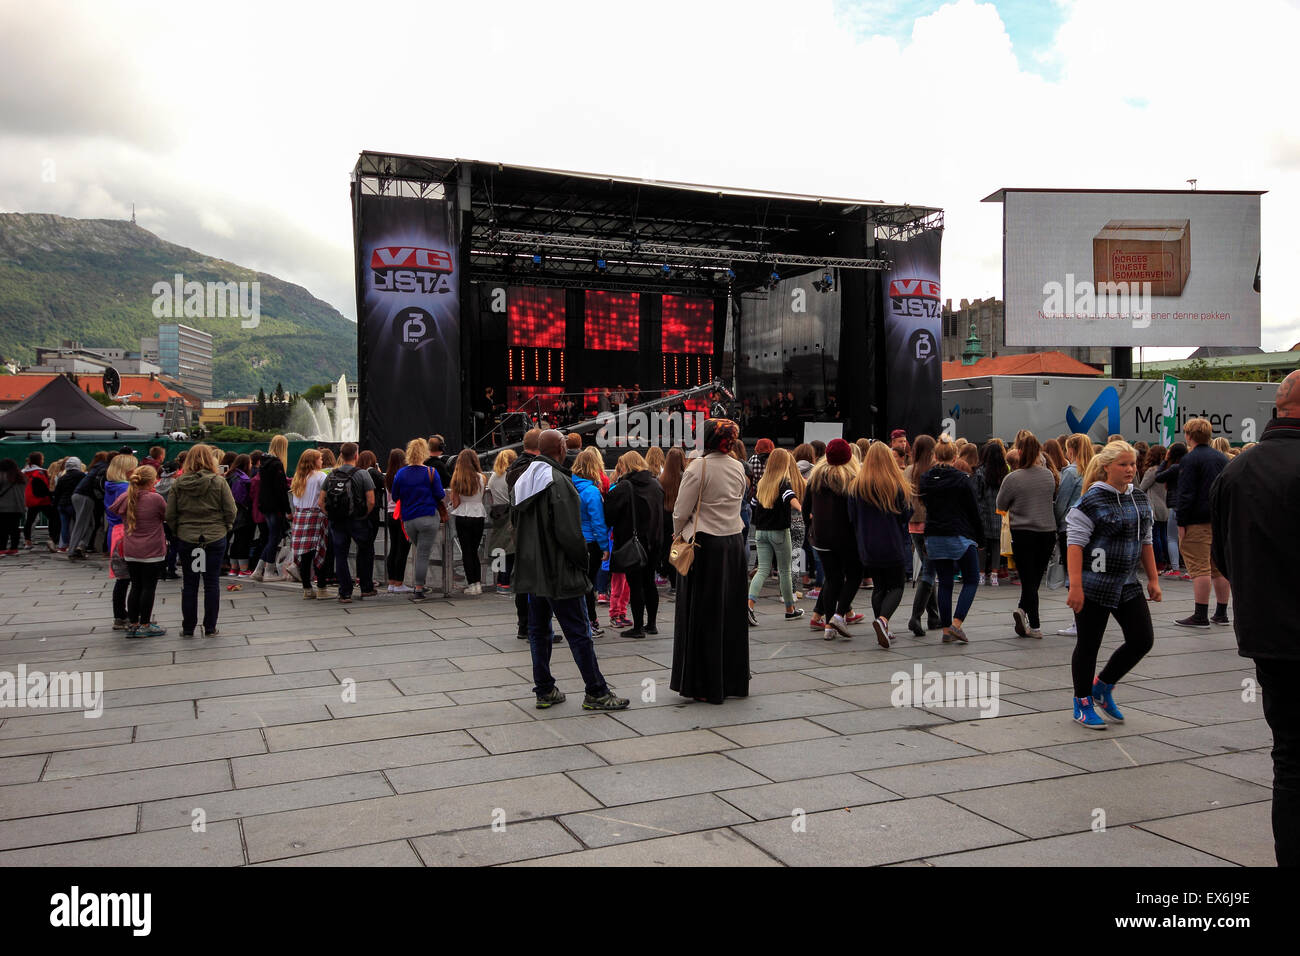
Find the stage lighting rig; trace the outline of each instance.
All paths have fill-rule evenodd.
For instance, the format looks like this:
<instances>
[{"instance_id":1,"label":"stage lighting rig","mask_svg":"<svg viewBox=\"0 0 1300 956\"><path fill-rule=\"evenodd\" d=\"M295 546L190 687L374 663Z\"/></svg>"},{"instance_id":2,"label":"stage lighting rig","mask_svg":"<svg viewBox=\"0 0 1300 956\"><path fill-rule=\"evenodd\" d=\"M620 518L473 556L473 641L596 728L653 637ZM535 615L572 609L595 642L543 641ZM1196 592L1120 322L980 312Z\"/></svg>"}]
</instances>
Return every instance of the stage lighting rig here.
<instances>
[{"instance_id":1,"label":"stage lighting rig","mask_svg":"<svg viewBox=\"0 0 1300 956\"><path fill-rule=\"evenodd\" d=\"M604 273L607 269L607 261L602 257L595 259L595 267L598 272Z\"/></svg>"},{"instance_id":2,"label":"stage lighting rig","mask_svg":"<svg viewBox=\"0 0 1300 956\"><path fill-rule=\"evenodd\" d=\"M828 293L832 291L834 287L834 278L832 273L827 269L820 280L814 281L813 285L816 290L821 293Z\"/></svg>"}]
</instances>

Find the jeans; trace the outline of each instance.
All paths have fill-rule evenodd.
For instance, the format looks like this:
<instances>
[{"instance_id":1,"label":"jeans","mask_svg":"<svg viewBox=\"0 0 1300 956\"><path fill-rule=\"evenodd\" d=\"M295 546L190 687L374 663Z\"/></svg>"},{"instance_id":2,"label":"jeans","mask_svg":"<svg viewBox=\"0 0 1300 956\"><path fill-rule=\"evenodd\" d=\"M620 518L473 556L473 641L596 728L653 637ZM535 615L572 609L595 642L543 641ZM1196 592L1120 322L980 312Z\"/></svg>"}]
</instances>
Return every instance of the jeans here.
<instances>
[{"instance_id":1,"label":"jeans","mask_svg":"<svg viewBox=\"0 0 1300 956\"><path fill-rule=\"evenodd\" d=\"M204 593L204 608L203 627L206 634L215 633L220 605L220 573L226 550L226 539L222 538L204 546L178 540L179 554L183 577L181 609L182 613L182 634L193 634L197 621L198 592L200 575L203 579Z\"/></svg>"},{"instance_id":2,"label":"jeans","mask_svg":"<svg viewBox=\"0 0 1300 956\"><path fill-rule=\"evenodd\" d=\"M1077 639L1072 658L1072 672L1075 696L1081 698L1091 694L1097 657L1109 618L1112 614L1121 627L1124 643L1114 651L1109 660L1098 676L1103 683L1115 684L1132 669L1153 646L1153 630L1146 597L1139 593L1114 609L1107 608L1085 597L1084 607L1076 616Z\"/></svg>"},{"instance_id":3,"label":"jeans","mask_svg":"<svg viewBox=\"0 0 1300 956\"><path fill-rule=\"evenodd\" d=\"M952 625L954 618L964 621L967 617L978 589L979 565L977 545L970 543L959 559L931 558L938 579L937 598L942 623L946 627ZM958 568L962 573L962 585L955 612L952 608L952 594L955 572Z\"/></svg>"},{"instance_id":4,"label":"jeans","mask_svg":"<svg viewBox=\"0 0 1300 956\"><path fill-rule=\"evenodd\" d=\"M354 540L357 544L357 573L362 593L375 591L373 579L374 547L370 522L364 516L345 522L336 522L330 525L330 534L333 540L336 576L338 584L338 594L341 599L350 597L353 590L353 581L348 564L350 545Z\"/></svg>"},{"instance_id":5,"label":"jeans","mask_svg":"<svg viewBox=\"0 0 1300 956\"><path fill-rule=\"evenodd\" d=\"M1021 594L1018 606L1028 615L1030 629L1036 629L1040 627L1038 591L1056 542L1056 533L1052 531L1017 531L1012 529L1013 554L1021 579Z\"/></svg>"},{"instance_id":6,"label":"jeans","mask_svg":"<svg viewBox=\"0 0 1300 956\"><path fill-rule=\"evenodd\" d=\"M455 533L460 545L462 559L468 585L481 583L482 577L481 562L478 553L483 534L485 523L485 518L457 516L455 522Z\"/></svg>"},{"instance_id":7,"label":"jeans","mask_svg":"<svg viewBox=\"0 0 1300 956\"><path fill-rule=\"evenodd\" d=\"M260 558L269 566L274 567L281 538L286 527L284 516L279 514L265 514L266 536L265 545Z\"/></svg>"},{"instance_id":8,"label":"jeans","mask_svg":"<svg viewBox=\"0 0 1300 956\"><path fill-rule=\"evenodd\" d=\"M816 604L815 613L823 616L847 614L863 579L863 570L856 547L851 546L841 551L829 550L819 550L815 552L825 572L824 582Z\"/></svg>"},{"instance_id":9,"label":"jeans","mask_svg":"<svg viewBox=\"0 0 1300 956\"><path fill-rule=\"evenodd\" d=\"M1300 708L1295 690L1300 682L1300 660L1256 659L1256 672L1261 690L1264 715L1275 739L1272 753L1274 769L1272 819L1276 858L1279 867L1294 867L1300 865Z\"/></svg>"},{"instance_id":10,"label":"jeans","mask_svg":"<svg viewBox=\"0 0 1300 956\"><path fill-rule=\"evenodd\" d=\"M1171 569L1177 569L1180 563L1178 528L1175 509L1170 507L1168 520L1166 524L1166 543L1169 556L1169 564Z\"/></svg>"},{"instance_id":11,"label":"jeans","mask_svg":"<svg viewBox=\"0 0 1300 956\"><path fill-rule=\"evenodd\" d=\"M60 517L58 546L65 548L70 547L72 531L75 524L75 509L71 503L58 505L58 511Z\"/></svg>"},{"instance_id":12,"label":"jeans","mask_svg":"<svg viewBox=\"0 0 1300 956\"><path fill-rule=\"evenodd\" d=\"M1167 522L1155 522L1153 528L1153 546L1154 554L1157 564L1168 564L1167 541Z\"/></svg>"},{"instance_id":13,"label":"jeans","mask_svg":"<svg viewBox=\"0 0 1300 956\"><path fill-rule=\"evenodd\" d=\"M587 542L588 564L588 574L593 586L591 590L585 596L589 619L594 627L598 622L596 589L603 559L601 546L595 542ZM508 567L513 564L509 559L513 556L508 556Z\"/></svg>"},{"instance_id":14,"label":"jeans","mask_svg":"<svg viewBox=\"0 0 1300 956\"><path fill-rule=\"evenodd\" d=\"M755 534L758 558L758 569L750 583L748 595L750 600L756 600L764 585L775 561L779 576L781 593L787 608L794 605L794 601L791 570L791 554L792 548L789 528L780 530L757 530Z\"/></svg>"},{"instance_id":15,"label":"jeans","mask_svg":"<svg viewBox=\"0 0 1300 956\"><path fill-rule=\"evenodd\" d=\"M598 697L608 693L608 688L598 666L582 597L552 599L528 594L528 629L536 696L543 696L556 686L549 667L553 643L549 625L550 618L553 613L563 632L584 681L587 695Z\"/></svg>"},{"instance_id":16,"label":"jeans","mask_svg":"<svg viewBox=\"0 0 1300 956\"><path fill-rule=\"evenodd\" d=\"M146 562L127 561L130 574L130 588L127 603L127 612L125 616L129 624L147 626L151 623L157 583L164 564L160 561Z\"/></svg>"},{"instance_id":17,"label":"jeans","mask_svg":"<svg viewBox=\"0 0 1300 956\"><path fill-rule=\"evenodd\" d=\"M414 580L417 589L424 590L430 555L436 540L441 519L435 514L403 521L403 525L411 545L415 550Z\"/></svg>"}]
</instances>

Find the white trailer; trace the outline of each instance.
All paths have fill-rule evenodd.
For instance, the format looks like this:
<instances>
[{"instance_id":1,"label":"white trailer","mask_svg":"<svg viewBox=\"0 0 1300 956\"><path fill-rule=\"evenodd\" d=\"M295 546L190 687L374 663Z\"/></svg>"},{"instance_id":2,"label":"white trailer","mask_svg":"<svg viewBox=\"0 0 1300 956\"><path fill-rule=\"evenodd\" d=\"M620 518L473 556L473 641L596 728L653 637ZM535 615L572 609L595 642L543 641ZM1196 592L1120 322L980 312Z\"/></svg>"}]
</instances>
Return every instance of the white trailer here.
<instances>
[{"instance_id":1,"label":"white trailer","mask_svg":"<svg viewBox=\"0 0 1300 956\"><path fill-rule=\"evenodd\" d=\"M1122 434L1127 440L1159 443L1164 385L1161 379L1114 379L1049 376L984 376L943 382L943 427L953 435L978 443L995 436L1010 442L1021 428L1029 428L1040 440L1080 431L1103 443L1109 434ZM1179 434L1186 420L1203 416L1211 422L1215 436L1226 436L1234 446L1257 440L1274 414L1275 383L1200 381L1179 382L1177 420Z\"/></svg>"}]
</instances>

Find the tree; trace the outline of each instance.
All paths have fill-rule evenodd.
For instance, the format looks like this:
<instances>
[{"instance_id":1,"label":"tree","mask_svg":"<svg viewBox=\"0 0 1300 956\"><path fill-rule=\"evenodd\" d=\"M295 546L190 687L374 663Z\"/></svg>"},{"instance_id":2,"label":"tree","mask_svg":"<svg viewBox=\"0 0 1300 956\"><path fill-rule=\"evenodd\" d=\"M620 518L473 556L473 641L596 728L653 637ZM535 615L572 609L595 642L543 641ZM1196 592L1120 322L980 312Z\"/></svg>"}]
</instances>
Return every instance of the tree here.
<instances>
[{"instance_id":1,"label":"tree","mask_svg":"<svg viewBox=\"0 0 1300 956\"><path fill-rule=\"evenodd\" d=\"M268 427L268 410L266 394L263 388L259 386L256 402L256 406L252 413L252 424L254 430L262 430Z\"/></svg>"},{"instance_id":2,"label":"tree","mask_svg":"<svg viewBox=\"0 0 1300 956\"><path fill-rule=\"evenodd\" d=\"M310 387L301 394L301 398L309 403L314 402L323 402L326 394L331 386L328 384L318 384Z\"/></svg>"}]
</instances>

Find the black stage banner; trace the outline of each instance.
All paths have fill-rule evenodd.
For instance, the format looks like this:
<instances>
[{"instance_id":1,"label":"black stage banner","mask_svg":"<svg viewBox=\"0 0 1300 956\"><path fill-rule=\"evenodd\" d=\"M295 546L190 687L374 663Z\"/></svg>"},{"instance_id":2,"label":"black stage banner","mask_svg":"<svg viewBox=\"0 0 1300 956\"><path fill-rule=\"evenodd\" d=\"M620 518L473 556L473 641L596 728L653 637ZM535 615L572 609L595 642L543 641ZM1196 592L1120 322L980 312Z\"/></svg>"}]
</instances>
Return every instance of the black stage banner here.
<instances>
[{"instance_id":1,"label":"black stage banner","mask_svg":"<svg viewBox=\"0 0 1300 956\"><path fill-rule=\"evenodd\" d=\"M905 428L910 440L919 434L937 435L942 415L942 356L940 278L940 253L942 230L934 228L907 240L879 240L881 254L892 261L894 267L883 276L885 322L886 428L881 432L884 438L895 428Z\"/></svg>"},{"instance_id":2,"label":"black stage banner","mask_svg":"<svg viewBox=\"0 0 1300 956\"><path fill-rule=\"evenodd\" d=\"M461 446L459 239L454 201L362 195L357 208L358 299L359 303L358 338L362 444L383 461L391 448L402 447L412 438L442 433L450 450Z\"/></svg>"}]
</instances>

